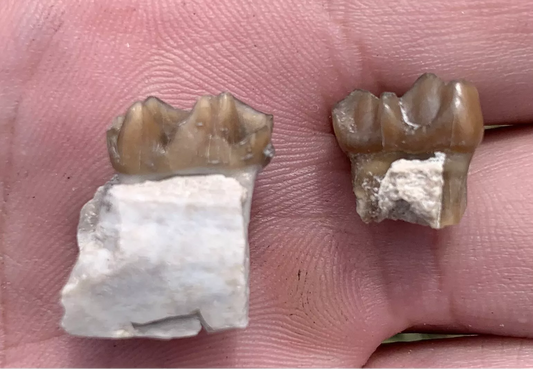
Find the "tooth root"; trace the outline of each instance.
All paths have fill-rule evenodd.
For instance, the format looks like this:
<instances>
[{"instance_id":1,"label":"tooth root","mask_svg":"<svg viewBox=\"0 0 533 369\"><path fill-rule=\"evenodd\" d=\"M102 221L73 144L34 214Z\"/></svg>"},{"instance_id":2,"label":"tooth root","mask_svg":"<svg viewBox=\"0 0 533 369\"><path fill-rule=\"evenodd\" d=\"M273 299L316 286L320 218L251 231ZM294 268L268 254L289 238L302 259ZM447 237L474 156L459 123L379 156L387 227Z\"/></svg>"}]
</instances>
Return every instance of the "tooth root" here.
<instances>
[{"instance_id":1,"label":"tooth root","mask_svg":"<svg viewBox=\"0 0 533 369\"><path fill-rule=\"evenodd\" d=\"M443 227L456 224L461 218L466 210L467 200L467 193L466 189L467 183L467 174L470 163L474 153L463 153L451 152L447 154L446 161L444 162L443 173L442 206L443 204L440 219L440 225Z\"/></svg>"},{"instance_id":2,"label":"tooth root","mask_svg":"<svg viewBox=\"0 0 533 369\"><path fill-rule=\"evenodd\" d=\"M337 140L352 162L353 189L357 199L357 211L365 222L393 219L430 226L437 229L459 223L466 207L466 187L468 168L474 152L483 137L483 120L477 91L473 85L463 81L443 82L434 75L428 74L422 76L404 96L399 98L393 93L382 93L376 118L382 136L383 147L369 151L365 143L374 138L375 132L365 133L359 128L369 126L365 119L353 113L363 99L359 92L352 93L333 109L333 122ZM349 122L359 134L355 140L346 128Z\"/></svg>"}]
</instances>

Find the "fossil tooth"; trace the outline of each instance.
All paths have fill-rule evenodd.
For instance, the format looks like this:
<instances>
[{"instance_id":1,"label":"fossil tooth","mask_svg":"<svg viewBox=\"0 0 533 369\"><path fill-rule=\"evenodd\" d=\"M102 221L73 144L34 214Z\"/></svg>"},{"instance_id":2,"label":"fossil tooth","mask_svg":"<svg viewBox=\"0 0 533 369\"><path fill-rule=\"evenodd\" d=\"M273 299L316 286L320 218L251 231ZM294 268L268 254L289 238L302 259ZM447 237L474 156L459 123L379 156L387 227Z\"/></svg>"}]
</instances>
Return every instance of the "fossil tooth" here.
<instances>
[{"instance_id":1,"label":"fossil tooth","mask_svg":"<svg viewBox=\"0 0 533 369\"><path fill-rule=\"evenodd\" d=\"M274 152L271 142L273 117L255 110L226 93L200 97L191 111L176 109L154 97L133 104L124 115L115 119L107 133L109 157L118 174L98 190L92 199L81 209L78 230L79 257L60 296L65 310L61 325L71 335L114 338L147 337L166 339L196 335L202 328L211 332L235 328L245 328L248 323L248 271L249 267L248 228L254 181L259 171L270 162Z\"/></svg>"},{"instance_id":2,"label":"fossil tooth","mask_svg":"<svg viewBox=\"0 0 533 369\"><path fill-rule=\"evenodd\" d=\"M258 112L236 99L230 93L223 93L217 96L202 96L190 112L173 108L157 98L151 97L142 102L138 102L132 105L124 117L117 118L108 132L108 149L112 164L117 172L125 174L173 174L185 171L194 172L208 169L214 171L237 169L255 165L263 167L268 164L273 154L273 150L270 141L272 130L272 116Z\"/></svg>"},{"instance_id":3,"label":"fossil tooth","mask_svg":"<svg viewBox=\"0 0 533 369\"><path fill-rule=\"evenodd\" d=\"M445 82L433 74L424 74L417 80L409 91L400 98L391 92L385 92L378 98L365 90L356 90L335 106L332 113L334 131L340 147L350 158L352 165L353 188L357 201L357 210L364 222L379 222L385 219L402 220L429 226L437 229L458 223L462 217L466 208L467 173L471 159L483 136L483 119L477 89L470 83L462 80Z\"/></svg>"}]
</instances>

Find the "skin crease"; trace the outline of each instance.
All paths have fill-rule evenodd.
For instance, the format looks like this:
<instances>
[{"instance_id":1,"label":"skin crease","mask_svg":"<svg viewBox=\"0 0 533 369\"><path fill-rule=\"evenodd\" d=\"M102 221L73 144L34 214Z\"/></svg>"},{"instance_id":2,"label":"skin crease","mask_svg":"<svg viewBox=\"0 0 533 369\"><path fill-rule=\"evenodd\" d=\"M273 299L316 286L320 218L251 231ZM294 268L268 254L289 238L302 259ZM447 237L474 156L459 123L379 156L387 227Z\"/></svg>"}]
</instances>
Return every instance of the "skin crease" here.
<instances>
[{"instance_id":1,"label":"skin crease","mask_svg":"<svg viewBox=\"0 0 533 369\"><path fill-rule=\"evenodd\" d=\"M533 129L525 124L532 121L533 69L533 2L526 0L408 0L392 2L388 0L156 1L59 1L3 0L0 17L0 192L3 196L0 209L0 365L50 367L301 366L447 366L529 366L533 365L533 226ZM105 131L114 116L122 114L132 101L154 94L176 107L190 108L198 95L227 90L257 109L274 115L274 145L278 154L257 180L250 231L251 253L251 289L250 328L166 342L139 339L120 341L72 338L58 327L62 312L58 297L77 255L75 235L80 208L113 173L106 152ZM478 86L487 124L516 124L515 128L488 132L471 165L468 211L459 226L438 231L400 222L364 225L357 215L350 182L349 163L336 144L329 115L331 107L355 88L404 93L420 74L430 70L445 79L463 77ZM490 340L470 338L445 342L378 347L381 341L405 329L477 333L501 336Z\"/></svg>"}]
</instances>

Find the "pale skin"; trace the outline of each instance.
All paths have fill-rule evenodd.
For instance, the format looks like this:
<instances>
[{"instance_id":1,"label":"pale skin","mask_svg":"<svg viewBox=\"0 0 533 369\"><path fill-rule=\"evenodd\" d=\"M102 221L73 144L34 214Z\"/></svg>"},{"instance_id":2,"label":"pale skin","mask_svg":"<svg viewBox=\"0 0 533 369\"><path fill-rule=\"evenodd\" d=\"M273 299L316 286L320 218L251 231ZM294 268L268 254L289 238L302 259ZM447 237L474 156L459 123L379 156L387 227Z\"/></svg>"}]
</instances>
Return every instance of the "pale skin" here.
<instances>
[{"instance_id":1,"label":"pale skin","mask_svg":"<svg viewBox=\"0 0 533 369\"><path fill-rule=\"evenodd\" d=\"M388 0L156 1L57 1L3 0L0 13L0 126L0 238L1 264L0 365L49 367L192 366L533 366L533 159L533 87L533 2L526 0L459 0L393 1ZM116 115L122 114L133 101L153 94L177 107L190 108L198 95L228 91L257 109L274 115L276 157L257 180L250 229L251 259L251 300L249 329L165 342L139 339L119 341L73 338L58 328L62 312L58 297L77 255L75 233L80 208L113 173L106 153L105 130ZM397 221L367 226L358 219L350 183L349 162L337 146L329 116L331 107L354 88L404 93L421 72L432 71L445 79L465 77L479 87L486 124L512 124L516 127L488 132L471 165L468 209L460 225L439 232ZM384 339L406 330L475 333L483 336L431 343L379 346Z\"/></svg>"}]
</instances>

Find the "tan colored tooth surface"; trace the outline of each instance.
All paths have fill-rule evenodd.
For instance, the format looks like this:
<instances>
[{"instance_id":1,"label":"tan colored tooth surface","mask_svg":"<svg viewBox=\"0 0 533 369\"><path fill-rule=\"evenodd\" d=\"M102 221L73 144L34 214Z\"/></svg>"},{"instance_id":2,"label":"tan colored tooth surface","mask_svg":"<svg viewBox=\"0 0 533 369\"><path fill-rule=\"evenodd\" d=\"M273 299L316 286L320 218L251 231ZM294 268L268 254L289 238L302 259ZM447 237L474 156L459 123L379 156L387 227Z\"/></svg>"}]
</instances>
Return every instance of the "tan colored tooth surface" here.
<instances>
[{"instance_id":1,"label":"tan colored tooth surface","mask_svg":"<svg viewBox=\"0 0 533 369\"><path fill-rule=\"evenodd\" d=\"M273 121L272 116L257 111L236 99L230 93L223 93L217 96L201 96L191 111L176 109L154 97L149 97L145 101L134 103L128 110L126 114L115 119L107 134L108 149L112 165L118 173L139 175L148 174L170 174L182 171L192 172L206 170L213 171L244 168L250 166L267 166L273 155L271 140Z\"/></svg>"},{"instance_id":2,"label":"tan colored tooth surface","mask_svg":"<svg viewBox=\"0 0 533 369\"><path fill-rule=\"evenodd\" d=\"M466 208L466 182L469 165L475 150L482 140L484 130L482 114L477 90L470 82L460 81L444 82L432 74L424 74L417 80L409 91L401 98L390 92L383 93L379 99L368 91L356 90L334 107L332 114L334 130L340 147L349 157L352 163L353 188L357 199L357 210L365 222L397 219L438 228L459 223Z\"/></svg>"}]
</instances>

